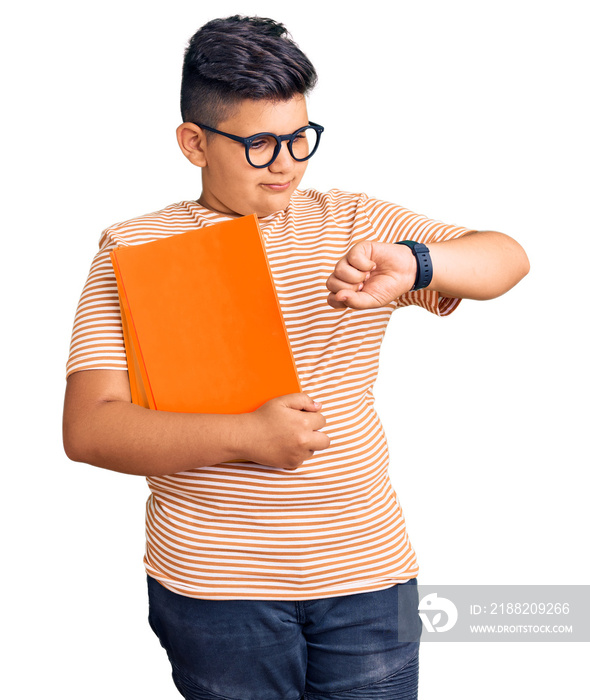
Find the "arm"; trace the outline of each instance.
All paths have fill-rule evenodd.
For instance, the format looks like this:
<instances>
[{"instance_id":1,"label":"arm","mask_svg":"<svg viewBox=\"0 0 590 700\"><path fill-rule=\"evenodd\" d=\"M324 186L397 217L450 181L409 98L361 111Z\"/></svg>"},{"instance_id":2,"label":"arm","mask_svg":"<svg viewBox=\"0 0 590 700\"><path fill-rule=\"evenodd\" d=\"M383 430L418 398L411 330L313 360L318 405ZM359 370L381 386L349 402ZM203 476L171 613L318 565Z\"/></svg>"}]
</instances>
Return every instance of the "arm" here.
<instances>
[{"instance_id":1,"label":"arm","mask_svg":"<svg viewBox=\"0 0 590 700\"><path fill-rule=\"evenodd\" d=\"M467 234L459 238L443 242L427 244L430 251L434 274L428 289L439 292L442 296L486 300L502 295L518 283L529 272L529 263L525 252L515 240L504 234L492 231L483 231ZM327 281L328 303L335 308L374 308L388 303L412 289L416 274L416 261L408 246L370 241L362 241L351 248L337 264L334 272Z\"/></svg>"},{"instance_id":2,"label":"arm","mask_svg":"<svg viewBox=\"0 0 590 700\"><path fill-rule=\"evenodd\" d=\"M68 378L65 398L63 424L64 448L70 459L125 473L147 476L161 476L226 461L247 460L266 465L291 469L297 467L316 450L325 449L329 444L328 436L318 431L327 423L319 411L321 407L304 394L292 394L269 401L252 413L235 415L195 414L154 411L132 404L127 373L115 370L77 371Z\"/></svg>"}]
</instances>

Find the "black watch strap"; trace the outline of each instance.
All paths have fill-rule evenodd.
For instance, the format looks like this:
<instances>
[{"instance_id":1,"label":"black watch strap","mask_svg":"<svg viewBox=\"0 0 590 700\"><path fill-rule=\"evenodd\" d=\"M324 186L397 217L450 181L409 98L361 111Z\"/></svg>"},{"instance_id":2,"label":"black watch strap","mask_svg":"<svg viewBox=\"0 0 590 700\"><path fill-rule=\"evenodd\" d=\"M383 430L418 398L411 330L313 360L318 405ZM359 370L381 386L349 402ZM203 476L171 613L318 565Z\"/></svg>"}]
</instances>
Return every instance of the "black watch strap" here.
<instances>
[{"instance_id":1,"label":"black watch strap","mask_svg":"<svg viewBox=\"0 0 590 700\"><path fill-rule=\"evenodd\" d=\"M414 291L425 288L431 283L433 275L433 268L429 249L426 245L415 241L407 240L403 241L398 241L397 244L406 245L411 249L416 259L417 265L417 271L414 285L410 291Z\"/></svg>"}]
</instances>

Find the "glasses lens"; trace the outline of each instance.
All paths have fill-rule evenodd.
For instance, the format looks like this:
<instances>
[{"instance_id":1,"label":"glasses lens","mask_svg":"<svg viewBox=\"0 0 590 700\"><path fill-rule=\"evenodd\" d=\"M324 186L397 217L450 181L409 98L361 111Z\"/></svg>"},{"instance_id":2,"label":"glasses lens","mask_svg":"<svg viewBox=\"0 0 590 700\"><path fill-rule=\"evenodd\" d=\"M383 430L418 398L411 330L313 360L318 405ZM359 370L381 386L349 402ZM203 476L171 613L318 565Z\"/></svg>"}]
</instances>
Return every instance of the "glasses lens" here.
<instances>
[{"instance_id":1,"label":"glasses lens","mask_svg":"<svg viewBox=\"0 0 590 700\"><path fill-rule=\"evenodd\" d=\"M318 144L319 136L314 128L308 126L298 131L294 137L291 144L292 156L297 160L304 160L310 157L314 152Z\"/></svg>"},{"instance_id":2,"label":"glasses lens","mask_svg":"<svg viewBox=\"0 0 590 700\"><path fill-rule=\"evenodd\" d=\"M265 166L272 160L278 144L277 140L271 135L261 135L254 140L249 147L248 152L251 163L255 166Z\"/></svg>"}]
</instances>

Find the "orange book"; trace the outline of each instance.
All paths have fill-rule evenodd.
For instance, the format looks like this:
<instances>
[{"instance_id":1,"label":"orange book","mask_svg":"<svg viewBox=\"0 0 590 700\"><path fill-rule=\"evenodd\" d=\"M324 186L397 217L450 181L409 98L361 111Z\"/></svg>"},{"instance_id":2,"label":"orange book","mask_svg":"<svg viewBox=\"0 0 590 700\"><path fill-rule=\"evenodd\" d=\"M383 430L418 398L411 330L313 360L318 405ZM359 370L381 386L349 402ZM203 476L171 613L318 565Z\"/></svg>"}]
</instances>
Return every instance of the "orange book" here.
<instances>
[{"instance_id":1,"label":"orange book","mask_svg":"<svg viewBox=\"0 0 590 700\"><path fill-rule=\"evenodd\" d=\"M111 252L118 288L132 397L134 403L156 410L201 413L242 413L254 410L271 398L301 391L293 358L256 215L251 215L135 246L119 246Z\"/></svg>"}]
</instances>

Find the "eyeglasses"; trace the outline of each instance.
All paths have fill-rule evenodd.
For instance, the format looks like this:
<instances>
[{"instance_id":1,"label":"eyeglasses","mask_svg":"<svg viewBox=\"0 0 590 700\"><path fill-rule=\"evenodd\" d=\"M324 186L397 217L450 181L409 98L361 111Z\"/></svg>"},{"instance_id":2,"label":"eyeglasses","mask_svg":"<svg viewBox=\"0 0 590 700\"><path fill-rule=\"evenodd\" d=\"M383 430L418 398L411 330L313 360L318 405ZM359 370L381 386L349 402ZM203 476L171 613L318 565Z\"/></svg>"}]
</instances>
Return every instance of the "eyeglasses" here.
<instances>
[{"instance_id":1,"label":"eyeglasses","mask_svg":"<svg viewBox=\"0 0 590 700\"><path fill-rule=\"evenodd\" d=\"M201 128L226 137L243 144L245 148L246 159L251 166L257 168L265 168L272 164L279 155L283 141L287 141L287 145L292 158L300 163L312 157L317 150L324 127L310 121L307 125L288 135L280 135L264 132L245 138L230 134L205 125L196 123Z\"/></svg>"}]
</instances>

